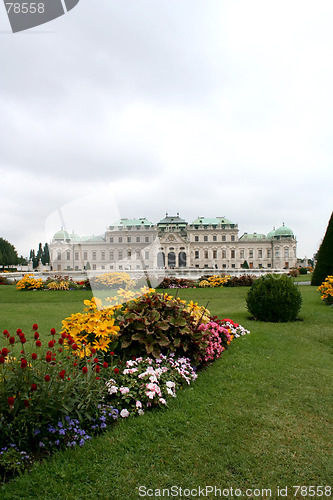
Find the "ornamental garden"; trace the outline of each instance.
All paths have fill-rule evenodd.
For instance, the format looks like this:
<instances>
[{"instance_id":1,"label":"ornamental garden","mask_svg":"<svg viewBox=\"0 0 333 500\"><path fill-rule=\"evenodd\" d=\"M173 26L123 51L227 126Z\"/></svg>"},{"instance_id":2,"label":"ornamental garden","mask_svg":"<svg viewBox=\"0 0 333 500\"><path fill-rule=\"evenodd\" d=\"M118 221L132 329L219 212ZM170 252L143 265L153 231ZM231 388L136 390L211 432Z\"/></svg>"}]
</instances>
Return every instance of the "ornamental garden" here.
<instances>
[{"instance_id":1,"label":"ornamental garden","mask_svg":"<svg viewBox=\"0 0 333 500\"><path fill-rule=\"evenodd\" d=\"M312 287L299 286L293 277L268 275L258 279L251 276L203 276L197 281L165 277L157 290L141 286L124 273L105 273L91 281L75 282L63 276L43 281L27 275L15 285L3 286L0 291L10 290L16 301L32 303L30 297L45 304L85 294L80 307L74 302L76 309L60 318L61 327L51 327L46 331L39 327L38 308L34 311L36 322L31 324L31 328L5 328L1 334L0 353L0 470L5 492L9 480L18 475L25 477L29 471L56 451L91 446L94 441L118 428L121 422L145 419L147 414L163 415L171 411L175 400L184 396L189 388L193 387L216 366L223 366L224 359L236 355L238 342L246 356L246 342L252 342L256 331L283 329L286 323L298 325L306 322L301 311L303 296L301 289L310 289L317 294L317 305L324 307L323 314L331 313L333 301L333 276L328 276L316 292ZM233 309L239 317L238 307L229 298L235 298L243 303L242 324L231 314ZM103 301L93 296L90 289L104 291Z\"/></svg>"}]
</instances>

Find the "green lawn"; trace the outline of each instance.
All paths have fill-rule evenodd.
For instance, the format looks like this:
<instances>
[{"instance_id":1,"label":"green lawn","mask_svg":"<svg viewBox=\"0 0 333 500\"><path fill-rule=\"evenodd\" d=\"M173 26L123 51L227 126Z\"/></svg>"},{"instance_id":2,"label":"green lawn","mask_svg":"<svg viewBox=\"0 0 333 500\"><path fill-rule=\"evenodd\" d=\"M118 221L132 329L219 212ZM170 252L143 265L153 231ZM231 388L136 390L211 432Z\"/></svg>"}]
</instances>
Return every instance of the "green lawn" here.
<instances>
[{"instance_id":1,"label":"green lawn","mask_svg":"<svg viewBox=\"0 0 333 500\"><path fill-rule=\"evenodd\" d=\"M311 498L299 492L295 497L293 485L332 486L333 466L332 450L333 432L333 362L333 309L323 304L315 287L300 286L303 299L301 314L302 321L284 324L273 324L251 321L245 306L246 288L200 289L179 290L179 296L208 306L212 314L233 319L252 331L251 335L235 340L221 359L202 372L194 384L180 392L165 411L155 411L138 418L121 422L83 448L67 450L36 466L31 473L23 475L0 488L0 498L13 500L25 498L54 499L104 499L129 500L149 497L139 495L139 485L155 489L178 487L193 489L208 486L220 488L240 488L244 493L247 488L271 488L272 496L262 495L255 498ZM35 321L43 328L59 327L64 316L82 309L82 300L90 296L88 292L17 292L14 288L0 287L1 328L30 328ZM288 497L277 497L277 486L288 487Z\"/></svg>"}]
</instances>

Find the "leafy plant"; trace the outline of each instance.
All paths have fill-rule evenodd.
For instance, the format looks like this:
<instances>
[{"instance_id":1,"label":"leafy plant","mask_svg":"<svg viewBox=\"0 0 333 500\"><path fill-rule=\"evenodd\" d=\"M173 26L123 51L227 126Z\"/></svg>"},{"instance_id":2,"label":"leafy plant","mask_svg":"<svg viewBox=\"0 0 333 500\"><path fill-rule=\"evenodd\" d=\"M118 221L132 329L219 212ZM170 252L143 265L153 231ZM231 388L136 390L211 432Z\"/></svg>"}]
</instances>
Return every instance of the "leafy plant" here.
<instances>
[{"instance_id":1,"label":"leafy plant","mask_svg":"<svg viewBox=\"0 0 333 500\"><path fill-rule=\"evenodd\" d=\"M321 292L321 299L328 305L333 304L333 274L332 276L328 276L325 280L317 290Z\"/></svg>"},{"instance_id":2,"label":"leafy plant","mask_svg":"<svg viewBox=\"0 0 333 500\"><path fill-rule=\"evenodd\" d=\"M255 281L252 286L247 295L246 303L249 311L257 320L275 322L284 322L296 320L298 314L301 306L302 300L301 294L298 288L293 284L293 279L284 275L280 276L272 275L266 275Z\"/></svg>"}]
</instances>

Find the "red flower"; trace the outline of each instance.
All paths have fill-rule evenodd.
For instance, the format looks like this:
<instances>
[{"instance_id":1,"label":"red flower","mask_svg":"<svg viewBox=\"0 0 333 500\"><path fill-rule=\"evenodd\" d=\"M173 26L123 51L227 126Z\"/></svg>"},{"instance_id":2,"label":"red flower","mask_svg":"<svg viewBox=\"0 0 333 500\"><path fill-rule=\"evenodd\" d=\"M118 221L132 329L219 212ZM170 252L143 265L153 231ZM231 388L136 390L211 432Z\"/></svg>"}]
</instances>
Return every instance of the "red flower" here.
<instances>
[{"instance_id":1,"label":"red flower","mask_svg":"<svg viewBox=\"0 0 333 500\"><path fill-rule=\"evenodd\" d=\"M75 350L79 349L78 348L77 344L75 343L72 344L72 349Z\"/></svg>"},{"instance_id":2,"label":"red flower","mask_svg":"<svg viewBox=\"0 0 333 500\"><path fill-rule=\"evenodd\" d=\"M108 367L108 363L107 362L103 362L103 368L107 368Z\"/></svg>"},{"instance_id":3,"label":"red flower","mask_svg":"<svg viewBox=\"0 0 333 500\"><path fill-rule=\"evenodd\" d=\"M21 329L17 329L16 333L18 334L18 335L22 333L22 330Z\"/></svg>"},{"instance_id":4,"label":"red flower","mask_svg":"<svg viewBox=\"0 0 333 500\"><path fill-rule=\"evenodd\" d=\"M4 336L7 336L9 332L7 331L9 330L4 330L3 333Z\"/></svg>"},{"instance_id":5,"label":"red flower","mask_svg":"<svg viewBox=\"0 0 333 500\"><path fill-rule=\"evenodd\" d=\"M36 391L37 390L37 386L34 382L32 385L31 383L31 389L32 391Z\"/></svg>"},{"instance_id":6,"label":"red flower","mask_svg":"<svg viewBox=\"0 0 333 500\"><path fill-rule=\"evenodd\" d=\"M37 324L33 324L32 329L33 330L37 331L38 329L38 325Z\"/></svg>"},{"instance_id":7,"label":"red flower","mask_svg":"<svg viewBox=\"0 0 333 500\"><path fill-rule=\"evenodd\" d=\"M118 374L119 373L119 369L117 368L115 368L114 371L115 374Z\"/></svg>"},{"instance_id":8,"label":"red flower","mask_svg":"<svg viewBox=\"0 0 333 500\"><path fill-rule=\"evenodd\" d=\"M23 358L21 360L21 368L26 368L27 364L27 360Z\"/></svg>"},{"instance_id":9,"label":"red flower","mask_svg":"<svg viewBox=\"0 0 333 500\"><path fill-rule=\"evenodd\" d=\"M36 346L38 347L42 347L40 346L42 345L40 340L37 340L36 342Z\"/></svg>"},{"instance_id":10,"label":"red flower","mask_svg":"<svg viewBox=\"0 0 333 500\"><path fill-rule=\"evenodd\" d=\"M36 353L32 353L31 357L32 357L33 360L37 359L37 354Z\"/></svg>"},{"instance_id":11,"label":"red flower","mask_svg":"<svg viewBox=\"0 0 333 500\"><path fill-rule=\"evenodd\" d=\"M5 360L6 359L2 356L0 356L0 364L4 364Z\"/></svg>"},{"instance_id":12,"label":"red flower","mask_svg":"<svg viewBox=\"0 0 333 500\"><path fill-rule=\"evenodd\" d=\"M96 349L92 347L90 350L92 354L95 354L96 353Z\"/></svg>"},{"instance_id":13,"label":"red flower","mask_svg":"<svg viewBox=\"0 0 333 500\"><path fill-rule=\"evenodd\" d=\"M77 365L77 363L75 361L73 366L76 367Z\"/></svg>"},{"instance_id":14,"label":"red flower","mask_svg":"<svg viewBox=\"0 0 333 500\"><path fill-rule=\"evenodd\" d=\"M26 343L26 338L24 336L20 336L20 341L22 344Z\"/></svg>"},{"instance_id":15,"label":"red flower","mask_svg":"<svg viewBox=\"0 0 333 500\"><path fill-rule=\"evenodd\" d=\"M29 401L28 400L24 400L24 405L27 409L29 406Z\"/></svg>"},{"instance_id":16,"label":"red flower","mask_svg":"<svg viewBox=\"0 0 333 500\"><path fill-rule=\"evenodd\" d=\"M13 406L15 401L14 397L8 397L8 402L9 406Z\"/></svg>"},{"instance_id":17,"label":"red flower","mask_svg":"<svg viewBox=\"0 0 333 500\"><path fill-rule=\"evenodd\" d=\"M15 343L15 339L13 336L9 338L9 342L10 344L14 344Z\"/></svg>"},{"instance_id":18,"label":"red flower","mask_svg":"<svg viewBox=\"0 0 333 500\"><path fill-rule=\"evenodd\" d=\"M88 369L85 365L82 369L82 371L85 375L88 371Z\"/></svg>"},{"instance_id":19,"label":"red flower","mask_svg":"<svg viewBox=\"0 0 333 500\"><path fill-rule=\"evenodd\" d=\"M59 338L58 342L61 346L64 342L65 341L61 338Z\"/></svg>"},{"instance_id":20,"label":"red flower","mask_svg":"<svg viewBox=\"0 0 333 500\"><path fill-rule=\"evenodd\" d=\"M98 376L94 378L97 380L101 380L100 379Z\"/></svg>"},{"instance_id":21,"label":"red flower","mask_svg":"<svg viewBox=\"0 0 333 500\"><path fill-rule=\"evenodd\" d=\"M98 358L94 358L93 362L94 360L94 363L98 363L99 362Z\"/></svg>"},{"instance_id":22,"label":"red flower","mask_svg":"<svg viewBox=\"0 0 333 500\"><path fill-rule=\"evenodd\" d=\"M56 333L56 331L53 327L50 331L51 335L55 335Z\"/></svg>"},{"instance_id":23,"label":"red flower","mask_svg":"<svg viewBox=\"0 0 333 500\"><path fill-rule=\"evenodd\" d=\"M6 357L8 355L9 351L6 347L4 347L1 352L4 357Z\"/></svg>"},{"instance_id":24,"label":"red flower","mask_svg":"<svg viewBox=\"0 0 333 500\"><path fill-rule=\"evenodd\" d=\"M114 354L113 350L111 353L110 351L110 355L113 356Z\"/></svg>"},{"instance_id":25,"label":"red flower","mask_svg":"<svg viewBox=\"0 0 333 500\"><path fill-rule=\"evenodd\" d=\"M52 358L53 357L49 354L47 354L45 358L46 362L49 362L47 363L51 362Z\"/></svg>"},{"instance_id":26,"label":"red flower","mask_svg":"<svg viewBox=\"0 0 333 500\"><path fill-rule=\"evenodd\" d=\"M59 377L62 379L66 378L65 377L65 370L61 370L63 371L59 372Z\"/></svg>"},{"instance_id":27,"label":"red flower","mask_svg":"<svg viewBox=\"0 0 333 500\"><path fill-rule=\"evenodd\" d=\"M40 333L36 332L34 334L34 339L37 340L39 339L39 334Z\"/></svg>"},{"instance_id":28,"label":"red flower","mask_svg":"<svg viewBox=\"0 0 333 500\"><path fill-rule=\"evenodd\" d=\"M100 371L100 366L98 365L96 365L95 370L98 374Z\"/></svg>"},{"instance_id":29,"label":"red flower","mask_svg":"<svg viewBox=\"0 0 333 500\"><path fill-rule=\"evenodd\" d=\"M45 375L44 380L47 382L51 381L50 380L50 375Z\"/></svg>"},{"instance_id":30,"label":"red flower","mask_svg":"<svg viewBox=\"0 0 333 500\"><path fill-rule=\"evenodd\" d=\"M65 339L67 338L67 335L64 331L61 335L62 338Z\"/></svg>"},{"instance_id":31,"label":"red flower","mask_svg":"<svg viewBox=\"0 0 333 500\"><path fill-rule=\"evenodd\" d=\"M49 341L48 346L49 348L53 348L55 344L55 341L53 340L51 341Z\"/></svg>"}]
</instances>

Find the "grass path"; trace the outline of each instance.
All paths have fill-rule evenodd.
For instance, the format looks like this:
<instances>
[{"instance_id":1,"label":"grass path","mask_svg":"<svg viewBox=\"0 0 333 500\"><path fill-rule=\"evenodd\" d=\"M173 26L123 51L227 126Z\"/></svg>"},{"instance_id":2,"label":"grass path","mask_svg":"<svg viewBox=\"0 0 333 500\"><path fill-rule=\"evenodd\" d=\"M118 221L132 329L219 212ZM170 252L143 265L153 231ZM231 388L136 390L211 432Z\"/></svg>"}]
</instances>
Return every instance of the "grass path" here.
<instances>
[{"instance_id":1,"label":"grass path","mask_svg":"<svg viewBox=\"0 0 333 500\"><path fill-rule=\"evenodd\" d=\"M149 497L139 496L139 485L155 489L169 488L173 486L192 489L208 485L224 488L270 488L273 495L256 497L277 499L277 487L288 487L288 498L311 498L300 495L294 496L293 485L332 485L333 469L332 449L333 433L332 421L333 411L333 310L320 302L318 293L313 287L301 286L303 304L301 314L303 321L285 324L270 324L250 321L245 306L246 289L239 288L210 290L180 290L179 296L205 304L209 300L209 308L213 314L234 319L251 330L251 334L236 340L222 358L203 372L192 386L181 391L166 411L156 411L139 418L121 422L83 448L61 452L34 468L32 472L10 482L0 489L0 498L13 500L25 498L56 499L102 499L129 500ZM75 298L71 312L81 309Z\"/></svg>"}]
</instances>

